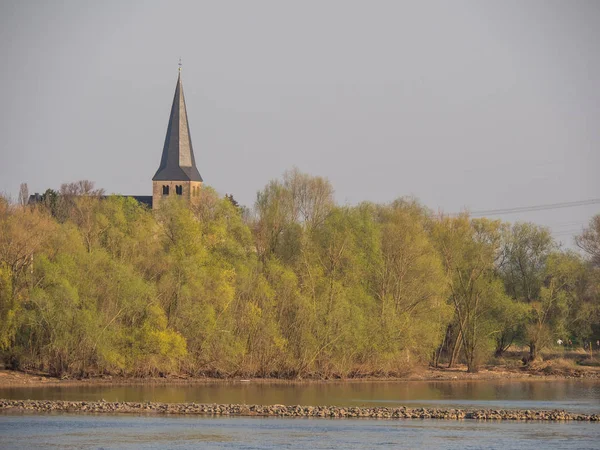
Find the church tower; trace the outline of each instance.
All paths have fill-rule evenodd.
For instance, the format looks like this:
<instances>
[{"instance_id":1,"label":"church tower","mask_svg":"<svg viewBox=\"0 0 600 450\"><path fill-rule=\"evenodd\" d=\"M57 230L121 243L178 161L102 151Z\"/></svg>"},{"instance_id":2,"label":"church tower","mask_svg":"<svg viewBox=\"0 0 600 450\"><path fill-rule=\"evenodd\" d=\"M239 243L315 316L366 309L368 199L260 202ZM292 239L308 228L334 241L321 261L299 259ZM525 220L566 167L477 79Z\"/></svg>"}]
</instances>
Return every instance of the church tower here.
<instances>
[{"instance_id":1,"label":"church tower","mask_svg":"<svg viewBox=\"0 0 600 450\"><path fill-rule=\"evenodd\" d=\"M191 139L181 78L181 67L180 67L164 145L160 165L152 180L153 186L152 206L154 210L159 207L162 200L174 196L180 196L192 204L199 202L201 188L203 180L196 166Z\"/></svg>"}]
</instances>

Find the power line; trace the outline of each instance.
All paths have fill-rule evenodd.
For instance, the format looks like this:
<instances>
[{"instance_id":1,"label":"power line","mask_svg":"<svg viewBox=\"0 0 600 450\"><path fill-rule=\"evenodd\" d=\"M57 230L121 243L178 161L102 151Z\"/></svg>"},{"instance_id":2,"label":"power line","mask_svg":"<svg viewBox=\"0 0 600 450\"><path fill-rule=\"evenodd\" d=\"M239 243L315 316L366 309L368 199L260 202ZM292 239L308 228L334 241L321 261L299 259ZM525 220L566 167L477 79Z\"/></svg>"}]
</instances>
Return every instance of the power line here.
<instances>
[{"instance_id":1,"label":"power line","mask_svg":"<svg viewBox=\"0 0 600 450\"><path fill-rule=\"evenodd\" d=\"M576 230L562 231L550 233L554 236L574 236L577 234L581 233L582 230L580 229Z\"/></svg>"},{"instance_id":2,"label":"power line","mask_svg":"<svg viewBox=\"0 0 600 450\"><path fill-rule=\"evenodd\" d=\"M521 207L516 207L500 209L486 210L474 211L469 214L473 217L478 217L492 215L498 215L511 214L523 212L528 212L548 210L574 207L591 205L600 204L600 199L593 199L558 203L537 205Z\"/></svg>"},{"instance_id":3,"label":"power line","mask_svg":"<svg viewBox=\"0 0 600 450\"><path fill-rule=\"evenodd\" d=\"M553 229L577 226L586 226L589 222L589 220L581 220L577 221L566 222L551 224L547 225L548 227Z\"/></svg>"}]
</instances>

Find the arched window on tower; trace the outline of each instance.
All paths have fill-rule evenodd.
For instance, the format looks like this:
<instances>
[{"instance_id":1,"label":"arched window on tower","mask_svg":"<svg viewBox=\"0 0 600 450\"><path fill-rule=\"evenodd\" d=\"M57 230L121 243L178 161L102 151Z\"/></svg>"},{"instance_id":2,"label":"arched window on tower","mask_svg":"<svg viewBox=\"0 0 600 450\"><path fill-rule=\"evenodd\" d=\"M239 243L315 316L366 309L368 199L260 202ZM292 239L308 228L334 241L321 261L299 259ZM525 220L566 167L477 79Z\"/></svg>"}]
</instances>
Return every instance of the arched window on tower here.
<instances>
[{"instance_id":1,"label":"arched window on tower","mask_svg":"<svg viewBox=\"0 0 600 450\"><path fill-rule=\"evenodd\" d=\"M169 186L167 185L163 185L162 188L162 194L165 195L169 195Z\"/></svg>"},{"instance_id":2,"label":"arched window on tower","mask_svg":"<svg viewBox=\"0 0 600 450\"><path fill-rule=\"evenodd\" d=\"M176 194L178 195L182 195L183 193L183 186L181 185L177 185L176 188Z\"/></svg>"}]
</instances>

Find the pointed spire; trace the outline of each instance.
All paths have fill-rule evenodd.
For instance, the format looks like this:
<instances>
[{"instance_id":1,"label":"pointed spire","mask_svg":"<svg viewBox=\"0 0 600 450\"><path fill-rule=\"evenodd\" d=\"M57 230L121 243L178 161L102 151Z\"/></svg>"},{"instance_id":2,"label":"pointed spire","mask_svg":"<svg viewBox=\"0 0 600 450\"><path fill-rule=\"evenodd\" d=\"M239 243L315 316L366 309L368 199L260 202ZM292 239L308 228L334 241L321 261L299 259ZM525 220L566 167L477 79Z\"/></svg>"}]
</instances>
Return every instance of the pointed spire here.
<instances>
[{"instance_id":1,"label":"pointed spire","mask_svg":"<svg viewBox=\"0 0 600 450\"><path fill-rule=\"evenodd\" d=\"M203 181L201 176L196 166L195 161L189 128L186 108L181 77L181 61L180 59L178 77L172 106L161 160L159 168L153 178L153 181Z\"/></svg>"}]
</instances>

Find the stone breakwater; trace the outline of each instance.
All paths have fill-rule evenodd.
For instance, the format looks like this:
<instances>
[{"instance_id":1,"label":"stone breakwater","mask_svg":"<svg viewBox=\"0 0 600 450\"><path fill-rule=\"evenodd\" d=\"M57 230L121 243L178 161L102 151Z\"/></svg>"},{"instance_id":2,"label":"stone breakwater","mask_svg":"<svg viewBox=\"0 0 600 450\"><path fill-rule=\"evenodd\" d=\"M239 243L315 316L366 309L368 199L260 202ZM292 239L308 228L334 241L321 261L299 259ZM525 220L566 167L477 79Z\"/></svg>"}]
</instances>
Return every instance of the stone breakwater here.
<instances>
[{"instance_id":1,"label":"stone breakwater","mask_svg":"<svg viewBox=\"0 0 600 450\"><path fill-rule=\"evenodd\" d=\"M218 404L133 402L79 401L43 401L21 400L0 400L0 411L29 412L110 413L115 414L122 413L221 416L303 417L318 418L366 418L389 419L435 419L458 420L466 419L483 420L525 420L548 421L583 421L600 422L600 414L582 414L563 411L483 409L479 410L445 409L366 407L308 406Z\"/></svg>"}]
</instances>

